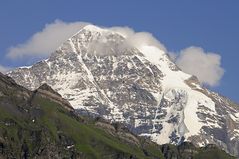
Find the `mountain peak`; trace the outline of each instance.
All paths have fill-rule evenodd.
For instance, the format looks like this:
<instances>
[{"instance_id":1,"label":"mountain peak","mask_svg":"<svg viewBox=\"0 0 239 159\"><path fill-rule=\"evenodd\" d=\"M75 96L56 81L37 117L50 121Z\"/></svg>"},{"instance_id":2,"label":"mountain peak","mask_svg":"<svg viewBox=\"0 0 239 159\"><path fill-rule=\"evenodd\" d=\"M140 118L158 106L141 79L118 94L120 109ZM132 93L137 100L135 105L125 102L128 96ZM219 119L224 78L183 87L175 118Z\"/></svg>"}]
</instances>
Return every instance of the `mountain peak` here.
<instances>
[{"instance_id":1,"label":"mountain peak","mask_svg":"<svg viewBox=\"0 0 239 159\"><path fill-rule=\"evenodd\" d=\"M88 24L90 25L87 25L81 29L83 29L93 31L101 32L105 30L106 29L103 29L99 27L92 24Z\"/></svg>"},{"instance_id":2,"label":"mountain peak","mask_svg":"<svg viewBox=\"0 0 239 159\"><path fill-rule=\"evenodd\" d=\"M77 37L77 35L84 33L86 31L92 33L100 33L109 32L107 33L111 32L113 32L107 29L103 28L102 28L92 24L89 24L83 27L76 33L69 39L71 39L75 37Z\"/></svg>"},{"instance_id":3,"label":"mountain peak","mask_svg":"<svg viewBox=\"0 0 239 159\"><path fill-rule=\"evenodd\" d=\"M86 113L95 116L99 116L111 121L121 122L127 125L134 133L151 138L154 141L160 144L171 143L176 144L186 141L191 141L198 146L203 146L210 143L220 145L223 143L223 148L235 154L239 154L238 149L238 145L235 149L229 145L236 142L239 145L239 108L233 107L228 100L205 88L201 87L195 78L179 69L169 58L166 53L155 46L145 44L138 48L135 48L128 44L125 38L118 34L107 29L103 29L93 25L87 25L54 52L49 59L37 63L31 67L22 69L20 68L12 71L8 74L21 85L32 90L37 88L46 83L68 100L73 107L82 113ZM221 136L228 136L222 139ZM44 89L49 87L44 85Z\"/></svg>"}]
</instances>

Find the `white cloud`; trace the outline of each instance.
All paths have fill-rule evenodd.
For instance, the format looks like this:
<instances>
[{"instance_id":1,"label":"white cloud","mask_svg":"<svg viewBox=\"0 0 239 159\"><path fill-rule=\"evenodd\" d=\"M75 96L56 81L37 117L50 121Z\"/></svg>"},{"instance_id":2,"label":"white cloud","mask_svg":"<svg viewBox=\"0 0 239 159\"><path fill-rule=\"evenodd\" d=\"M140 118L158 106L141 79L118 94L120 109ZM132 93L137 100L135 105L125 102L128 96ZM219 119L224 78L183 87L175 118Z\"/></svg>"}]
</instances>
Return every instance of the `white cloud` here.
<instances>
[{"instance_id":1,"label":"white cloud","mask_svg":"<svg viewBox=\"0 0 239 159\"><path fill-rule=\"evenodd\" d=\"M196 47L190 47L181 51L178 55L171 52L168 52L165 46L151 34L147 32L136 32L132 29L128 27L113 27L109 28L105 28L116 32L120 34L127 39L121 47L125 47L125 45L129 45L137 48L140 50L141 46L148 45L155 46L164 51L168 53L170 56L183 71L193 75L197 76L201 83L212 86L217 86L224 73L224 70L221 66L221 58L218 54L205 52L202 48ZM18 59L22 57L31 57L29 58L46 57L57 48L65 41L82 28L91 23L79 22L73 22L69 23L58 20L56 20L52 23L46 25L42 31L36 33L24 43L9 48L9 52L7 53L7 57L14 59ZM100 54L110 52L109 50L111 46L108 44L103 45L101 41L97 41L92 44L92 49L96 51ZM5 70L4 67L0 67L1 70Z\"/></svg>"},{"instance_id":2,"label":"white cloud","mask_svg":"<svg viewBox=\"0 0 239 159\"><path fill-rule=\"evenodd\" d=\"M126 38L131 36L135 34L135 31L132 29L126 26L127 27L114 27L108 28L111 30L118 33L124 37Z\"/></svg>"},{"instance_id":3,"label":"white cloud","mask_svg":"<svg viewBox=\"0 0 239 159\"><path fill-rule=\"evenodd\" d=\"M224 69L221 66L221 56L215 53L205 52L202 48L198 47L194 47L192 46L180 51L180 53L178 56L172 52L168 52L164 45L159 41L155 38L154 39L153 35L147 32L135 32L134 30L127 27L113 27L111 29L119 33L125 37L127 37L126 38L127 43L139 49L143 46L146 45L150 45L155 46L162 50L166 52L170 55L171 59L175 61L176 63L184 72L197 76L199 80L202 84L205 84L211 86L217 86L219 83L224 73Z\"/></svg>"},{"instance_id":4,"label":"white cloud","mask_svg":"<svg viewBox=\"0 0 239 159\"><path fill-rule=\"evenodd\" d=\"M176 63L184 72L197 76L200 82L207 85L212 86L217 86L224 73L224 69L221 66L221 58L219 54L209 52L205 52L202 48L198 47L194 47L192 46L182 50L176 59Z\"/></svg>"},{"instance_id":5,"label":"white cloud","mask_svg":"<svg viewBox=\"0 0 239 159\"><path fill-rule=\"evenodd\" d=\"M163 44L153 37L153 35L147 32L136 32L132 29L128 27L113 27L109 28L103 28L109 30L110 30L119 34L125 38L125 40L123 41L116 41L109 39L105 39L104 35L100 38L91 42L88 49L91 50L88 52L100 55L119 54L120 52L120 50L127 48L127 49L131 47L136 48L140 50L142 46L146 46L144 45L151 46L155 46L164 51L166 51L166 49ZM106 42L107 40L107 44Z\"/></svg>"},{"instance_id":6,"label":"white cloud","mask_svg":"<svg viewBox=\"0 0 239 159\"><path fill-rule=\"evenodd\" d=\"M12 59L16 59L26 57L46 57L62 44L65 41L82 28L91 23L81 22L74 22L70 23L64 22L60 20L56 20L52 23L48 24L46 24L42 31L36 33L25 42L24 43L13 46L8 49L7 57ZM162 50L166 51L166 49L163 44L153 37L153 35L147 32L136 32L132 29L128 27L110 27L112 28L107 28L120 34L126 38L126 42L124 43L134 47L139 48L144 45L151 45L156 46Z\"/></svg>"},{"instance_id":7,"label":"white cloud","mask_svg":"<svg viewBox=\"0 0 239 159\"><path fill-rule=\"evenodd\" d=\"M7 67L0 65L0 72L4 74L10 70L12 69L9 67Z\"/></svg>"},{"instance_id":8,"label":"white cloud","mask_svg":"<svg viewBox=\"0 0 239 159\"><path fill-rule=\"evenodd\" d=\"M166 49L164 45L154 37L153 36L151 33L145 32L136 32L132 29L128 27L112 27L110 29L120 34L126 38L126 43L136 48L140 49L142 45L143 46L147 45L150 46L155 46L159 48L161 50L166 51Z\"/></svg>"},{"instance_id":9,"label":"white cloud","mask_svg":"<svg viewBox=\"0 0 239 159\"><path fill-rule=\"evenodd\" d=\"M23 57L40 57L49 55L52 52L62 43L67 39L69 38L83 27L89 23L81 22L77 22L67 23L59 20L55 20L54 22L50 24L46 24L44 29L41 31L34 34L29 40L24 43L9 48L7 55L7 57L12 58L10 59L15 59Z\"/></svg>"}]
</instances>

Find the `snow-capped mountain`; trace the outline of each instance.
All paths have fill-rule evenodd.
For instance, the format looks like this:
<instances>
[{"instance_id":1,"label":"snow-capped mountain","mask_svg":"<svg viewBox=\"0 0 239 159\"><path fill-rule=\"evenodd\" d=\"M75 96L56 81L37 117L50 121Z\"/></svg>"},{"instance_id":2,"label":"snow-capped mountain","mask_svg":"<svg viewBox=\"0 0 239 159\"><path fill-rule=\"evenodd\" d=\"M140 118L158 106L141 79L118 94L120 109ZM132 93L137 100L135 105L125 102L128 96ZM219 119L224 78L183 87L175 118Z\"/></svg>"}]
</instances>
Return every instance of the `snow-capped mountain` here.
<instances>
[{"instance_id":1,"label":"snow-capped mountain","mask_svg":"<svg viewBox=\"0 0 239 159\"><path fill-rule=\"evenodd\" d=\"M23 67L13 70L7 74L18 82L17 83L24 86L29 89L34 90L44 83L46 83L52 87L71 103L74 108L80 110L80 112L103 117L112 121L116 121L124 123L134 132L142 136L145 136L160 144L169 143L177 144L183 141L190 141L199 147L210 143L219 145L224 149L235 155L239 155L239 106L232 102L228 99L219 95L200 86L196 77L183 72L173 63L165 52L154 46L146 45L136 48L129 44L123 34L107 29L100 28L92 25L87 25L60 46L47 60L41 61L29 67Z\"/></svg>"}]
</instances>

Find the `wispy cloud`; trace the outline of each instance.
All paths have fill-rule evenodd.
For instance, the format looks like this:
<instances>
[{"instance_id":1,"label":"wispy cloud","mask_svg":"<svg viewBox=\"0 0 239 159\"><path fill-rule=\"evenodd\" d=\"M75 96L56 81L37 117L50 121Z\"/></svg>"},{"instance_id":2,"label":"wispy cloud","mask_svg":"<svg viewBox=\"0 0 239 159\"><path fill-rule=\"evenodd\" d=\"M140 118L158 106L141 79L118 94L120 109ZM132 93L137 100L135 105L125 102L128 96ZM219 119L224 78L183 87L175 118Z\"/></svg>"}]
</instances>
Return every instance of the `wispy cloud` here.
<instances>
[{"instance_id":1,"label":"wispy cloud","mask_svg":"<svg viewBox=\"0 0 239 159\"><path fill-rule=\"evenodd\" d=\"M8 71L12 69L11 67L8 67L0 65L0 72L4 74Z\"/></svg>"},{"instance_id":2,"label":"wispy cloud","mask_svg":"<svg viewBox=\"0 0 239 159\"><path fill-rule=\"evenodd\" d=\"M126 37L128 43L137 48L140 48L141 46L148 45L152 45L157 47L161 50L167 52L170 56L183 71L190 74L197 76L199 80L202 84L205 84L211 86L215 86L219 85L220 80L224 74L224 70L221 66L221 57L220 55L216 53L206 52L201 47L197 47L191 46L185 49L181 50L179 54L176 54L172 52L168 52L164 45L151 34L147 32L136 32L132 29L127 27L114 27L110 29L113 30L119 33L125 37Z\"/></svg>"},{"instance_id":3,"label":"wispy cloud","mask_svg":"<svg viewBox=\"0 0 239 159\"><path fill-rule=\"evenodd\" d=\"M7 57L13 59L15 59L25 57L40 57L49 55L52 52L63 42L83 27L89 23L81 22L74 22L70 23L64 22L60 20L55 20L54 22L50 24L46 24L42 31L35 33L30 39L23 43L15 46L10 47L8 50Z\"/></svg>"},{"instance_id":4,"label":"wispy cloud","mask_svg":"<svg viewBox=\"0 0 239 159\"><path fill-rule=\"evenodd\" d=\"M120 27L115 27L107 28L120 34L126 38L126 43L130 45L140 49L140 47L146 45L150 45L155 46L169 54L175 62L184 72L197 76L201 83L211 86L217 86L224 73L224 70L221 66L221 58L219 54L215 53L206 52L201 48L192 46L182 50L178 54L172 53L167 51L166 47L157 39L150 33L146 32L136 32L132 29L128 27ZM42 57L46 57L57 48L65 41L82 28L91 23L79 22L72 22L68 23L60 20L56 20L50 24L46 24L42 31L36 33L29 38L26 42L9 48L7 55L8 58L15 59L23 58L28 57L33 58ZM100 48L104 50L108 48L106 46L102 48L102 42L98 48L96 42L92 48L99 50ZM4 67L0 67L1 70L5 72L6 68Z\"/></svg>"},{"instance_id":5,"label":"wispy cloud","mask_svg":"<svg viewBox=\"0 0 239 159\"><path fill-rule=\"evenodd\" d=\"M200 82L207 85L212 86L217 86L219 83L224 73L224 69L221 66L221 56L218 54L209 52L205 52L202 48L192 46L182 50L176 58L176 63L184 72L197 76Z\"/></svg>"}]
</instances>

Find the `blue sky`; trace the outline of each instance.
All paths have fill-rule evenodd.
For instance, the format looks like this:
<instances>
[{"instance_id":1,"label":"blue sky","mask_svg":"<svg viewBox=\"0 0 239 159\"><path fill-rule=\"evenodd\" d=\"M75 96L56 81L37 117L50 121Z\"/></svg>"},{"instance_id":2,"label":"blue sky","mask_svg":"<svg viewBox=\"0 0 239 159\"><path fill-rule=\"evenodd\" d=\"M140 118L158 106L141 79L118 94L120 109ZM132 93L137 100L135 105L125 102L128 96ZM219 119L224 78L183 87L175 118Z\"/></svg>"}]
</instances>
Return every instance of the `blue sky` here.
<instances>
[{"instance_id":1,"label":"blue sky","mask_svg":"<svg viewBox=\"0 0 239 159\"><path fill-rule=\"evenodd\" d=\"M0 65L13 67L30 64L33 60L13 59L5 58L9 48L16 45L24 42L37 32L42 30L47 23L51 23L58 19L67 22L83 21L102 26L128 26L137 31L146 31L151 33L167 47L168 51L177 52L190 46L197 46L201 47L207 52L215 52L221 56L221 66L225 69L225 73L218 86L210 88L239 102L239 98L238 94L239 86L237 83L239 80L238 62L239 56L238 52L239 48L239 1L233 0L229 1L215 0L202 0L198 1L184 0L179 1L173 0L162 1L158 0L152 0L148 1L144 0L123 0L119 1L107 0L67 0L26 0L22 1L16 0L0 1Z\"/></svg>"}]
</instances>

